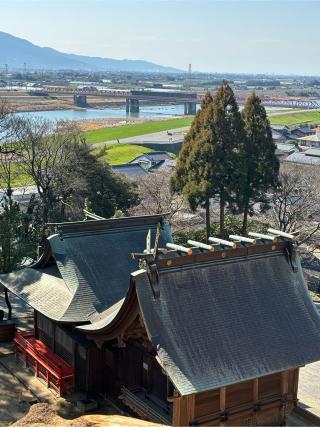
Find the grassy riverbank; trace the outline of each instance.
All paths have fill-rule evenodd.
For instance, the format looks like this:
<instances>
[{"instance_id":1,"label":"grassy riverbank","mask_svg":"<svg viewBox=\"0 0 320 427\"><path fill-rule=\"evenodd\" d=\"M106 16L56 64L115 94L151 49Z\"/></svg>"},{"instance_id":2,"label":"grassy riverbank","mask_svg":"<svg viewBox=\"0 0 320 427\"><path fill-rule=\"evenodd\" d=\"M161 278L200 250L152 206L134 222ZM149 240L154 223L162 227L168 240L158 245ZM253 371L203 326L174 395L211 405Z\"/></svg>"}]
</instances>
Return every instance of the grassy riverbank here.
<instances>
[{"instance_id":1,"label":"grassy riverbank","mask_svg":"<svg viewBox=\"0 0 320 427\"><path fill-rule=\"evenodd\" d=\"M125 164L129 162L135 158L143 153L155 151L151 149L143 146L129 144L118 144L114 145L110 145L105 147L106 153L103 159L111 165Z\"/></svg>"},{"instance_id":2,"label":"grassy riverbank","mask_svg":"<svg viewBox=\"0 0 320 427\"><path fill-rule=\"evenodd\" d=\"M303 123L308 124L320 124L320 110L305 110L303 111L294 112L278 113L269 113L269 117L271 124L278 125L287 125L289 126L294 125L298 125Z\"/></svg>"},{"instance_id":3,"label":"grassy riverbank","mask_svg":"<svg viewBox=\"0 0 320 427\"><path fill-rule=\"evenodd\" d=\"M109 141L131 137L174 129L185 127L190 125L194 117L183 117L181 118L164 120L152 121L148 121L143 123L118 126L93 130L85 132L85 134L89 143L96 143L100 142Z\"/></svg>"}]
</instances>

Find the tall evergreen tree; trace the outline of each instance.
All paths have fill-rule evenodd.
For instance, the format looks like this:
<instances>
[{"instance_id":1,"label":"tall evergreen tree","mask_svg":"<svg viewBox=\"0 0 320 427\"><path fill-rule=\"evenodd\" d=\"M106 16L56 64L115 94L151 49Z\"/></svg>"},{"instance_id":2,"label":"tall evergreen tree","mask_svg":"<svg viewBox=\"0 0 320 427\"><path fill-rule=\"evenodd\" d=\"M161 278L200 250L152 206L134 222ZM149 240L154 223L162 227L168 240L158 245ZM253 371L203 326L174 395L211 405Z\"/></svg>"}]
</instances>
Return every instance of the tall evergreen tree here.
<instances>
[{"instance_id":1,"label":"tall evergreen tree","mask_svg":"<svg viewBox=\"0 0 320 427\"><path fill-rule=\"evenodd\" d=\"M12 191L10 187L6 192L6 193L0 204L0 274L11 272L21 266L24 257L28 256L29 248L29 243L28 236L26 232L26 215L20 211L20 208L18 204L12 200ZM12 310L7 289L4 288L5 299L8 309L8 319L11 319Z\"/></svg>"},{"instance_id":2,"label":"tall evergreen tree","mask_svg":"<svg viewBox=\"0 0 320 427\"><path fill-rule=\"evenodd\" d=\"M208 91L201 103L201 109L198 111L184 140L178 157L175 172L171 180L171 189L175 192L180 192L184 194L192 210L194 210L199 206L205 207L206 211L206 234L208 239L210 232L210 199L212 196L208 183L208 167L203 169L201 175L197 173L200 161L203 163L203 159L197 158L197 154L200 150L204 151L210 149L210 127L209 123L213 118L213 113L212 109L213 99ZM210 159L207 152L207 160L209 163ZM202 158L205 157L204 152Z\"/></svg>"},{"instance_id":3,"label":"tall evergreen tree","mask_svg":"<svg viewBox=\"0 0 320 427\"><path fill-rule=\"evenodd\" d=\"M264 201L266 191L276 188L278 182L279 162L275 154L276 146L273 141L271 129L265 109L262 105L259 97L254 92L247 100L246 104L242 112L242 117L244 122L246 135L241 151L241 172L238 189L238 205L243 211L243 224L242 231L245 235L247 227L248 216L252 210L253 204L260 201Z\"/></svg>"},{"instance_id":4,"label":"tall evergreen tree","mask_svg":"<svg viewBox=\"0 0 320 427\"><path fill-rule=\"evenodd\" d=\"M220 236L224 236L225 205L233 200L238 153L238 148L242 143L244 135L242 120L234 94L230 86L224 80L213 100L209 92L204 98L200 112L196 115L190 130L185 139L178 158L176 170L172 180L172 190L183 192L189 202L191 208L195 210L198 205L206 208L206 233L208 239L210 231L210 218L209 213L210 199L215 196L219 196L220 204Z\"/></svg>"},{"instance_id":5,"label":"tall evergreen tree","mask_svg":"<svg viewBox=\"0 0 320 427\"><path fill-rule=\"evenodd\" d=\"M211 165L212 171L212 181L216 189L216 193L219 197L220 209L220 235L223 239L224 235L225 209L228 203L233 204L235 197L235 190L238 184L237 176L239 165L239 151L244 139L244 131L242 118L233 91L226 81L223 81L214 98L213 106L214 120L212 129L213 135L214 149L213 164Z\"/></svg>"}]
</instances>

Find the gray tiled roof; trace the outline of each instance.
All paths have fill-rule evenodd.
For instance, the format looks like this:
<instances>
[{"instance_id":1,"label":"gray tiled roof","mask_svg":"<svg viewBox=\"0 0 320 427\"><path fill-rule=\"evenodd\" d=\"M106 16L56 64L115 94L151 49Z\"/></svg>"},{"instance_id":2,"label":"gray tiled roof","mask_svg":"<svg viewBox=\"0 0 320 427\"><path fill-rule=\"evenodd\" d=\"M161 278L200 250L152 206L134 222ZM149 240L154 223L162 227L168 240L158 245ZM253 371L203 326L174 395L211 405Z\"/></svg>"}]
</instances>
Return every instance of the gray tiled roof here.
<instances>
[{"instance_id":1,"label":"gray tiled roof","mask_svg":"<svg viewBox=\"0 0 320 427\"><path fill-rule=\"evenodd\" d=\"M277 131L282 131L280 132L288 130L288 127L285 125L276 125L272 124L271 127L271 129Z\"/></svg>"},{"instance_id":2,"label":"gray tiled roof","mask_svg":"<svg viewBox=\"0 0 320 427\"><path fill-rule=\"evenodd\" d=\"M112 166L112 169L114 172L122 174L130 178L142 177L148 174L148 173L140 164L136 163L127 163L129 164L124 164Z\"/></svg>"},{"instance_id":3,"label":"gray tiled roof","mask_svg":"<svg viewBox=\"0 0 320 427\"><path fill-rule=\"evenodd\" d=\"M151 152L143 153L132 160L131 159L130 164L135 164L137 163L144 158L148 158L150 161L154 163L167 160L171 160L172 158L168 152L164 151L155 151Z\"/></svg>"},{"instance_id":4,"label":"gray tiled roof","mask_svg":"<svg viewBox=\"0 0 320 427\"><path fill-rule=\"evenodd\" d=\"M289 155L284 161L289 162L301 164L312 165L320 165L320 159L319 157L307 155L303 152L297 152Z\"/></svg>"},{"instance_id":5,"label":"gray tiled roof","mask_svg":"<svg viewBox=\"0 0 320 427\"><path fill-rule=\"evenodd\" d=\"M72 300L72 294L68 289L60 275L56 267L51 267L37 270L29 267L6 275L0 276L1 281L7 288L21 299L30 305L54 320L59 320L70 304ZM81 316L76 320L81 320Z\"/></svg>"},{"instance_id":6,"label":"gray tiled roof","mask_svg":"<svg viewBox=\"0 0 320 427\"><path fill-rule=\"evenodd\" d=\"M157 163L149 169L149 172L156 171L165 171L169 172L174 170L176 166L176 160L172 158L169 160L163 160Z\"/></svg>"},{"instance_id":7,"label":"gray tiled roof","mask_svg":"<svg viewBox=\"0 0 320 427\"><path fill-rule=\"evenodd\" d=\"M163 160L170 160L173 158L165 151L155 151L153 152L149 152L145 154L148 157L153 161L157 161L156 162Z\"/></svg>"},{"instance_id":8,"label":"gray tiled roof","mask_svg":"<svg viewBox=\"0 0 320 427\"><path fill-rule=\"evenodd\" d=\"M5 275L0 275L0 282L23 300L48 317L65 322L87 322L92 318L97 321L102 313L126 296L129 286L129 274L136 269L138 265L131 257L131 252L142 252L146 246L146 238L149 228L152 232L152 241L154 240L157 224L163 219L161 215L147 216L61 224L58 228L59 233L52 236L48 239L62 279L44 273L46 269L41 272L34 269L25 269ZM171 240L170 226L163 224L161 236L162 245Z\"/></svg>"},{"instance_id":9,"label":"gray tiled roof","mask_svg":"<svg viewBox=\"0 0 320 427\"><path fill-rule=\"evenodd\" d=\"M273 253L231 260L218 261L201 264L160 270L160 299L154 299L146 272L142 270L135 275L136 289L140 306L148 334L165 370L180 393L186 395L236 383L310 363L320 359L320 316L309 296L303 278L301 266L298 273L294 273L291 267L282 253Z\"/></svg>"},{"instance_id":10,"label":"gray tiled roof","mask_svg":"<svg viewBox=\"0 0 320 427\"><path fill-rule=\"evenodd\" d=\"M305 151L305 155L308 156L319 157L320 159L320 148L311 148Z\"/></svg>"},{"instance_id":11,"label":"gray tiled roof","mask_svg":"<svg viewBox=\"0 0 320 427\"><path fill-rule=\"evenodd\" d=\"M294 144L282 143L277 143L276 145L278 150L281 152L287 152L285 153L291 152L298 151Z\"/></svg>"}]
</instances>

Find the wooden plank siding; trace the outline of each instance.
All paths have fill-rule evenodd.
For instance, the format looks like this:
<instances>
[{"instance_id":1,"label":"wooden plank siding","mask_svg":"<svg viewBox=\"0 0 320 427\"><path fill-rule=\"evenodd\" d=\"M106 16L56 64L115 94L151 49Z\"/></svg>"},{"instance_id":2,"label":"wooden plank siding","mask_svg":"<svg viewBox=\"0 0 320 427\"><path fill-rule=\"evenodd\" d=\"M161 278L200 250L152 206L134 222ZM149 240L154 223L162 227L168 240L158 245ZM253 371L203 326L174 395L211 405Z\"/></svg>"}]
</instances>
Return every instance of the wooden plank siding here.
<instances>
[{"instance_id":1,"label":"wooden plank siding","mask_svg":"<svg viewBox=\"0 0 320 427\"><path fill-rule=\"evenodd\" d=\"M188 396L176 398L173 403L173 426L192 425L233 426L278 425L284 422L296 402L298 369L293 369L221 388Z\"/></svg>"}]
</instances>

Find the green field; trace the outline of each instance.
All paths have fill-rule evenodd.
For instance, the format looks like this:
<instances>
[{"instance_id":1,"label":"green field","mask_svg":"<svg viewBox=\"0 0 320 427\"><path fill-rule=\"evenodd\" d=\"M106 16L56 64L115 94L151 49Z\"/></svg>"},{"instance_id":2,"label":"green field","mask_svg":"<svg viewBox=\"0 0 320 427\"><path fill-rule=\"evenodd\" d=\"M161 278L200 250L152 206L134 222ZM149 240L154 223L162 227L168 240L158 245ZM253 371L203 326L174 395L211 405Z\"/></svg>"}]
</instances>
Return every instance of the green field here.
<instances>
[{"instance_id":1,"label":"green field","mask_svg":"<svg viewBox=\"0 0 320 427\"><path fill-rule=\"evenodd\" d=\"M148 152L155 151L143 146L134 145L130 144L116 144L105 147L106 153L103 158L107 162L111 165L115 165L128 163L136 157L143 153ZM28 185L32 185L33 183L32 179L24 174L22 172L19 168L18 164L11 164L12 179L11 184L13 188ZM0 171L0 187L5 189L6 185ZM98 153L99 150L95 149L93 153Z\"/></svg>"},{"instance_id":2,"label":"green field","mask_svg":"<svg viewBox=\"0 0 320 427\"><path fill-rule=\"evenodd\" d=\"M32 185L33 183L32 179L26 175L19 169L19 165L17 164L11 164L11 185L13 188L28 185ZM6 187L6 183L4 179L4 176L2 176L2 169L1 167L0 176L0 185L1 189Z\"/></svg>"},{"instance_id":3,"label":"green field","mask_svg":"<svg viewBox=\"0 0 320 427\"><path fill-rule=\"evenodd\" d=\"M112 165L124 164L129 162L135 158L143 153L148 152L155 151L151 149L143 146L129 144L116 144L114 145L106 146L106 153L104 157L103 157L105 161ZM97 150L94 151L97 152Z\"/></svg>"},{"instance_id":4,"label":"green field","mask_svg":"<svg viewBox=\"0 0 320 427\"><path fill-rule=\"evenodd\" d=\"M289 112L278 114L272 113L274 114L269 114L269 117L271 124L278 125L298 125L303 123L310 124L320 124L320 110L308 110L306 111L302 111L294 113L295 112Z\"/></svg>"},{"instance_id":5,"label":"green field","mask_svg":"<svg viewBox=\"0 0 320 427\"><path fill-rule=\"evenodd\" d=\"M95 143L114 140L143 135L146 134L184 127L190 125L194 117L184 117L182 118L173 119L154 121L148 121L144 123L126 125L122 126L117 126L109 128L98 129L85 132L87 139L89 143Z\"/></svg>"}]
</instances>

